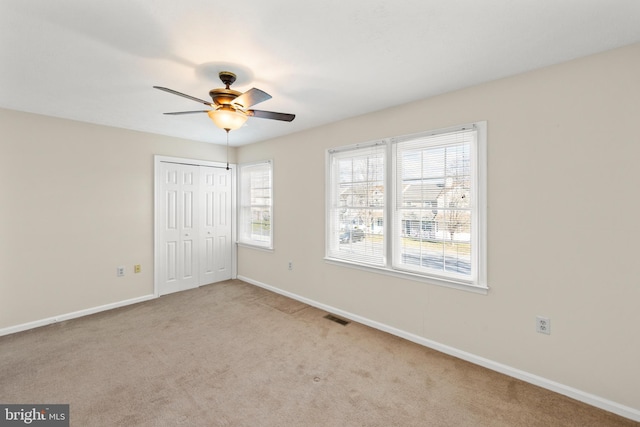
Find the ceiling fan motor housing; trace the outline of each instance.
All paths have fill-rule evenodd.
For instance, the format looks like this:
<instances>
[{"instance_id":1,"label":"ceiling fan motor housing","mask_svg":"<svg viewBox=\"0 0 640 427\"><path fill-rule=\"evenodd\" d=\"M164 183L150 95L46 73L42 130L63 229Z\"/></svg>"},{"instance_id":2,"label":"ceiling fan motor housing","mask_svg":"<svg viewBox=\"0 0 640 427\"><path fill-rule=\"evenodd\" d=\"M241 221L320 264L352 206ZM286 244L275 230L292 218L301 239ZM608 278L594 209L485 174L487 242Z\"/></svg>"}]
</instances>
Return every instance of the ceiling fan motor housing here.
<instances>
[{"instance_id":1,"label":"ceiling fan motor housing","mask_svg":"<svg viewBox=\"0 0 640 427\"><path fill-rule=\"evenodd\" d=\"M242 93L231 89L225 89L220 88L216 89L209 90L209 95L210 95L214 103L218 105L225 104L229 104Z\"/></svg>"}]
</instances>

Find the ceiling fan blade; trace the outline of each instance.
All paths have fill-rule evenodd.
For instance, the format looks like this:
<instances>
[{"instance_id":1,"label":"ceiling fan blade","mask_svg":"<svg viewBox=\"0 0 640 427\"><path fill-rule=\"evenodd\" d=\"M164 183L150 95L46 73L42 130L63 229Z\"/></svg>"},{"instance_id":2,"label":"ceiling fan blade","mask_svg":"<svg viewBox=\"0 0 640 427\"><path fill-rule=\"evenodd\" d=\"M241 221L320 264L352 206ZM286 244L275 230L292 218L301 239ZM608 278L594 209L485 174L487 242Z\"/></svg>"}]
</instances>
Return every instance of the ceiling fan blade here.
<instances>
[{"instance_id":1,"label":"ceiling fan blade","mask_svg":"<svg viewBox=\"0 0 640 427\"><path fill-rule=\"evenodd\" d=\"M187 98L195 101L209 106L213 106L212 102L203 100L183 93L167 88L158 86L154 86L152 87L172 94Z\"/></svg>"},{"instance_id":2,"label":"ceiling fan blade","mask_svg":"<svg viewBox=\"0 0 640 427\"><path fill-rule=\"evenodd\" d=\"M268 119L284 121L290 122L295 119L295 114L282 113L258 110L247 110L246 112L248 116L252 116L254 117Z\"/></svg>"},{"instance_id":3,"label":"ceiling fan blade","mask_svg":"<svg viewBox=\"0 0 640 427\"><path fill-rule=\"evenodd\" d=\"M272 98L272 96L261 90L256 88L252 88L235 98L231 103L238 106L243 109L249 108L254 105Z\"/></svg>"},{"instance_id":4,"label":"ceiling fan blade","mask_svg":"<svg viewBox=\"0 0 640 427\"><path fill-rule=\"evenodd\" d=\"M164 113L162 114L169 115L182 115L186 114L205 113L209 113L207 112L211 110L199 110L195 111L190 111L174 112L170 112Z\"/></svg>"}]
</instances>

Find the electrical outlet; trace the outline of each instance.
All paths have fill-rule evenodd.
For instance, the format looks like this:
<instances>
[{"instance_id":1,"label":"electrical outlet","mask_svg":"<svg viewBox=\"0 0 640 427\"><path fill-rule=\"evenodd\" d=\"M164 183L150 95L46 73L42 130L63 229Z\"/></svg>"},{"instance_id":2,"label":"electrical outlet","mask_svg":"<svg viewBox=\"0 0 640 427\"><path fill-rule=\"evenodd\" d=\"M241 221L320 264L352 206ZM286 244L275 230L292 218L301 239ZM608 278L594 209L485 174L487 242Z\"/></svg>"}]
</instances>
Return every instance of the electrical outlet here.
<instances>
[{"instance_id":1,"label":"electrical outlet","mask_svg":"<svg viewBox=\"0 0 640 427\"><path fill-rule=\"evenodd\" d=\"M117 267L117 276L120 277L124 276L125 274L125 268L124 266L121 266Z\"/></svg>"},{"instance_id":2,"label":"electrical outlet","mask_svg":"<svg viewBox=\"0 0 640 427\"><path fill-rule=\"evenodd\" d=\"M141 271L141 266L140 264L136 264L135 266L134 264L134 273L140 273Z\"/></svg>"},{"instance_id":3,"label":"electrical outlet","mask_svg":"<svg viewBox=\"0 0 640 427\"><path fill-rule=\"evenodd\" d=\"M549 335L550 333L550 319L546 317L541 316L537 316L536 319L536 332L545 334Z\"/></svg>"},{"instance_id":4,"label":"electrical outlet","mask_svg":"<svg viewBox=\"0 0 640 427\"><path fill-rule=\"evenodd\" d=\"M292 270L293 269L293 265L292 261L289 261L288 264L288 270Z\"/></svg>"}]
</instances>

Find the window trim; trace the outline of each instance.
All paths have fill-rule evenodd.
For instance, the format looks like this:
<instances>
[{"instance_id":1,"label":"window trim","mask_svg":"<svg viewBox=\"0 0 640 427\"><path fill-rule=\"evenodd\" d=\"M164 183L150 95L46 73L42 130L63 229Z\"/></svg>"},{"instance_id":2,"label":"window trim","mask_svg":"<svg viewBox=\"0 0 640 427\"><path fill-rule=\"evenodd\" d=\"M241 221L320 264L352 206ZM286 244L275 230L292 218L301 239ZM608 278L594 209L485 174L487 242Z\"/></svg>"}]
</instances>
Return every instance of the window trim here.
<instances>
[{"instance_id":1,"label":"window trim","mask_svg":"<svg viewBox=\"0 0 640 427\"><path fill-rule=\"evenodd\" d=\"M272 159L265 160L261 160L239 164L237 168L238 173L237 182L238 194L237 198L238 202L238 206L237 213L238 217L237 221L238 227L236 244L239 246L272 252L274 249L274 163ZM243 240L244 235L242 229L244 220L242 211L244 206L242 197L243 195L243 175L242 171L244 167L256 166L257 165L269 165L270 171L270 198L271 202L270 206L270 234L268 244L261 244L257 241L253 240Z\"/></svg>"},{"instance_id":2,"label":"window trim","mask_svg":"<svg viewBox=\"0 0 640 427\"><path fill-rule=\"evenodd\" d=\"M326 187L325 202L325 255L324 259L327 263L420 282L482 294L487 294L489 288L487 282L487 121L479 121L458 126L444 128L363 143L334 148L326 151L325 160L325 183ZM396 195L395 183L396 161L394 153L396 143L417 138L454 132L471 128L472 126L477 130L476 144L471 144L471 157L475 170L474 178L472 182L477 199L475 214L472 218L473 224L477 229L477 248L476 261L477 273L475 281L461 280L442 276L418 273L404 270L392 266L394 234L396 230L396 224L392 224L393 220L394 199ZM386 144L385 173L385 222L384 226L386 261L385 266L375 266L332 257L329 255L330 239L330 220L332 189L333 182L331 174L331 157L333 153L369 147L376 144Z\"/></svg>"}]
</instances>

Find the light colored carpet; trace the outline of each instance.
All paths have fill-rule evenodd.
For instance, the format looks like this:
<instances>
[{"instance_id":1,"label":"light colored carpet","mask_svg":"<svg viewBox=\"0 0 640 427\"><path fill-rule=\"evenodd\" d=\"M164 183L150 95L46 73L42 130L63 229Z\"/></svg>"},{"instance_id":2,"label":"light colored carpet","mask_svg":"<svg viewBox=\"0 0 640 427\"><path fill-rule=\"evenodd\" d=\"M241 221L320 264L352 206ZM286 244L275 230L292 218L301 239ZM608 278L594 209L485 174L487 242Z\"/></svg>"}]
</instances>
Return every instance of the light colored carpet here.
<instances>
[{"instance_id":1,"label":"light colored carpet","mask_svg":"<svg viewBox=\"0 0 640 427\"><path fill-rule=\"evenodd\" d=\"M71 426L629 426L638 424L587 405L353 322L344 326L326 319L323 311L234 279L163 297L151 301L0 338L0 403L70 403Z\"/></svg>"}]
</instances>

